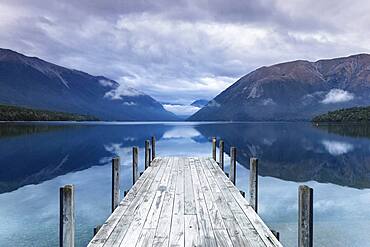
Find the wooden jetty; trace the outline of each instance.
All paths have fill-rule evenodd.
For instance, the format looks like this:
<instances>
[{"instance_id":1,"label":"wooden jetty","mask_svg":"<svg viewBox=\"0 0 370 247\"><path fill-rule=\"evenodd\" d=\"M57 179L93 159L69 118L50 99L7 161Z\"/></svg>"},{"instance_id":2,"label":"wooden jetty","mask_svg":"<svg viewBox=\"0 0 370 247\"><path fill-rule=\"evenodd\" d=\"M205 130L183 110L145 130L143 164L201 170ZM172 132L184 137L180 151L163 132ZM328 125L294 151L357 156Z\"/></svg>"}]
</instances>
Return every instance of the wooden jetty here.
<instances>
[{"instance_id":1,"label":"wooden jetty","mask_svg":"<svg viewBox=\"0 0 370 247\"><path fill-rule=\"evenodd\" d=\"M124 198L120 203L119 180L120 171L119 158L112 158L112 213L105 223L94 228L94 236L87 247L136 246L247 246L255 247L264 246L283 246L279 241L279 233L269 229L257 213L258 183L258 159L251 157L250 166L249 201L244 198L245 192L239 191L235 185L236 179L236 149L231 147L230 173L226 176L223 170L224 164L223 156L224 142L220 140L220 161L216 163L216 140L212 138L212 158L190 157L155 157L155 138L151 139L151 149L147 140L145 143L145 171L138 176L138 147L133 147L133 187L124 193ZM67 185L61 189L60 222L60 246L67 247L74 247L74 209L73 186ZM312 247L312 189L306 186L299 186L299 232L298 246Z\"/></svg>"}]
</instances>

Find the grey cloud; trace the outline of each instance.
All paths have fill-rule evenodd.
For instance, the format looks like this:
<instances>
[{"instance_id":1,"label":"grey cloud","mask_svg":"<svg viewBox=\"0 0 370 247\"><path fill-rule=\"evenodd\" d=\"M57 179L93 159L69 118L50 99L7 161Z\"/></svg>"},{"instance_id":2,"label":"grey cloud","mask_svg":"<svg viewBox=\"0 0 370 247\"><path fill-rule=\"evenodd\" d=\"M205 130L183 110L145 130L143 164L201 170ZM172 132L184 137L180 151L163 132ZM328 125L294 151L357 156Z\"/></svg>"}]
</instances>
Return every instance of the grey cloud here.
<instances>
[{"instance_id":1,"label":"grey cloud","mask_svg":"<svg viewBox=\"0 0 370 247\"><path fill-rule=\"evenodd\" d=\"M151 1L138 0L134 1L100 1L84 0L78 1L8 0L0 2L0 10L3 14L0 18L0 46L12 49L68 67L85 71L92 74L105 76L154 96L158 100L179 103L188 103L198 98L212 98L241 76L261 66L289 60L302 59L314 60L363 52L369 52L368 43L370 18L368 14L370 6L365 0L356 1L342 0L313 1L297 0L224 1L220 0L167 1L163 0Z\"/></svg>"}]
</instances>

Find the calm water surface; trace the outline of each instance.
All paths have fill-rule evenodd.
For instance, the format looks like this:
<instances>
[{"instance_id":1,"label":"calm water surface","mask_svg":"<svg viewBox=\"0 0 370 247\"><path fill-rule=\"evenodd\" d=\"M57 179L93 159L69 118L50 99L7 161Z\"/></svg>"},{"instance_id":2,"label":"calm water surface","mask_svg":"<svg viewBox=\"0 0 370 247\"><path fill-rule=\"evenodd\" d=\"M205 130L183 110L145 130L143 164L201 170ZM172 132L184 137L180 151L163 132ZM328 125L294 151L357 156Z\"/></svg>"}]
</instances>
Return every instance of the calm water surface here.
<instances>
[{"instance_id":1,"label":"calm water surface","mask_svg":"<svg viewBox=\"0 0 370 247\"><path fill-rule=\"evenodd\" d=\"M280 232L281 240L285 246L297 246L297 187L303 183L314 188L314 241L316 246L369 246L370 239L370 126L348 126L314 127L307 123L131 123L116 123L84 124L68 123L10 124L0 123L0 246L58 246L59 196L59 187L71 183L76 186L76 246L85 246L91 238L94 226L103 223L110 213L111 170L110 161L113 156L120 155L122 162L121 191L129 189L131 184L131 146L139 146L140 170L143 170L144 148L144 140L153 135L157 137L157 156L177 155L210 156L211 152L210 138L216 136L225 140L226 160L227 165L230 146L237 146L238 153L237 187L247 192L249 157L256 156L260 159L259 198L259 213L269 227Z\"/></svg>"}]
</instances>

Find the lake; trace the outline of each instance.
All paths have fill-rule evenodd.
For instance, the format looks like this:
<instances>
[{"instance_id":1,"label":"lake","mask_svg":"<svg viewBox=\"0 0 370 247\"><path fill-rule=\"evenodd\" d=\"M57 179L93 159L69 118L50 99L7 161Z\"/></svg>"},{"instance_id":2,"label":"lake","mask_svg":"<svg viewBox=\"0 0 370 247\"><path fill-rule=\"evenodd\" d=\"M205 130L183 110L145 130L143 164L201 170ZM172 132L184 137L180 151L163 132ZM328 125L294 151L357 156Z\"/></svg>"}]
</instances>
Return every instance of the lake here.
<instances>
[{"instance_id":1,"label":"lake","mask_svg":"<svg viewBox=\"0 0 370 247\"><path fill-rule=\"evenodd\" d=\"M121 157L121 194L131 186L132 182L131 172L132 146L139 146L140 170L144 168L144 141L154 134L157 139L157 156L179 155L194 156L211 156L211 137L216 136L225 140L225 170L229 169L229 148L234 145L237 149L237 187L248 192L249 158L255 156L260 159L259 174L259 214L269 227L280 232L281 241L286 246L297 246L298 186L304 183L314 189L314 245L319 246L363 246L370 241L370 126L356 125L342 125L317 127L307 123L184 123L0 123L0 246L58 246L59 208L59 187L68 184L75 184L76 216L76 246L85 246L92 237L93 229L96 225L103 223L110 214L111 192L111 158L117 155Z\"/></svg>"}]
</instances>

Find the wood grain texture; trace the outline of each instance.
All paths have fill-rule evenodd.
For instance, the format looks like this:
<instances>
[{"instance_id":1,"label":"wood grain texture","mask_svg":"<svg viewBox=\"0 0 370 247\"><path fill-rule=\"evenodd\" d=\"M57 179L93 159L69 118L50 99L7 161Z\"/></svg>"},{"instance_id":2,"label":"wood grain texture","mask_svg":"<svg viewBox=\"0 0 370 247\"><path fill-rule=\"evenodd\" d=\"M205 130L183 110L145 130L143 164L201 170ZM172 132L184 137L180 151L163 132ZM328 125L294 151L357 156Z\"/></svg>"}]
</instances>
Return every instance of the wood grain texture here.
<instances>
[{"instance_id":1,"label":"wood grain texture","mask_svg":"<svg viewBox=\"0 0 370 247\"><path fill-rule=\"evenodd\" d=\"M219 162L218 162L221 169L224 170L224 142L225 141L221 140L219 142Z\"/></svg>"},{"instance_id":2,"label":"wood grain texture","mask_svg":"<svg viewBox=\"0 0 370 247\"><path fill-rule=\"evenodd\" d=\"M150 152L150 144L149 140L146 140L145 143L145 169L147 169L149 167L150 163L150 158L151 160L150 155L151 155Z\"/></svg>"},{"instance_id":3,"label":"wood grain texture","mask_svg":"<svg viewBox=\"0 0 370 247\"><path fill-rule=\"evenodd\" d=\"M136 182L139 176L138 171L138 147L133 147L132 152L132 173L133 179L132 177L133 184L133 186Z\"/></svg>"},{"instance_id":4,"label":"wood grain texture","mask_svg":"<svg viewBox=\"0 0 370 247\"><path fill-rule=\"evenodd\" d=\"M156 140L155 136L152 136L151 141L151 146L152 160L154 160L156 156Z\"/></svg>"},{"instance_id":5,"label":"wood grain texture","mask_svg":"<svg viewBox=\"0 0 370 247\"><path fill-rule=\"evenodd\" d=\"M216 145L217 141L216 137L212 137L212 157L216 162Z\"/></svg>"},{"instance_id":6,"label":"wood grain texture","mask_svg":"<svg viewBox=\"0 0 370 247\"><path fill-rule=\"evenodd\" d=\"M313 189L305 185L299 186L298 203L299 207L298 214L298 247L313 247Z\"/></svg>"},{"instance_id":7,"label":"wood grain texture","mask_svg":"<svg viewBox=\"0 0 370 247\"><path fill-rule=\"evenodd\" d=\"M112 159L112 212L116 209L119 203L120 199L120 158L118 157L116 157Z\"/></svg>"},{"instance_id":8,"label":"wood grain texture","mask_svg":"<svg viewBox=\"0 0 370 247\"><path fill-rule=\"evenodd\" d=\"M257 212L258 212L258 159L254 158L251 158L250 161L250 169L249 188L249 202L252 208Z\"/></svg>"},{"instance_id":9,"label":"wood grain texture","mask_svg":"<svg viewBox=\"0 0 370 247\"><path fill-rule=\"evenodd\" d=\"M230 167L229 178L234 185L236 184L236 149L235 147L231 147L230 150Z\"/></svg>"},{"instance_id":10,"label":"wood grain texture","mask_svg":"<svg viewBox=\"0 0 370 247\"><path fill-rule=\"evenodd\" d=\"M66 185L60 188L60 231L59 235L60 239L60 247L74 247L75 222L74 205L74 185Z\"/></svg>"},{"instance_id":11,"label":"wood grain texture","mask_svg":"<svg viewBox=\"0 0 370 247\"><path fill-rule=\"evenodd\" d=\"M189 246L282 246L234 185L225 175L216 161L212 158L184 157L171 157L161 158L157 157L138 180L89 244L88 247L117 246L174 246L178 247Z\"/></svg>"}]
</instances>

